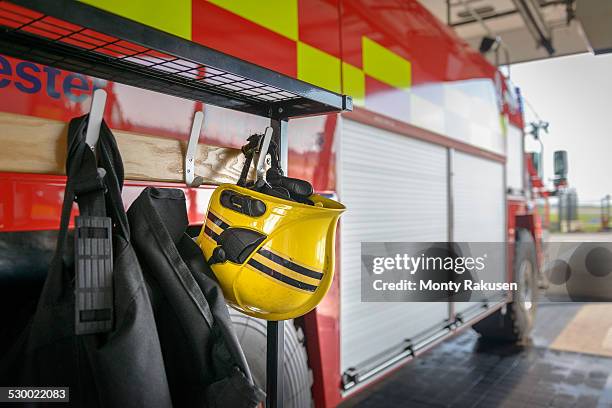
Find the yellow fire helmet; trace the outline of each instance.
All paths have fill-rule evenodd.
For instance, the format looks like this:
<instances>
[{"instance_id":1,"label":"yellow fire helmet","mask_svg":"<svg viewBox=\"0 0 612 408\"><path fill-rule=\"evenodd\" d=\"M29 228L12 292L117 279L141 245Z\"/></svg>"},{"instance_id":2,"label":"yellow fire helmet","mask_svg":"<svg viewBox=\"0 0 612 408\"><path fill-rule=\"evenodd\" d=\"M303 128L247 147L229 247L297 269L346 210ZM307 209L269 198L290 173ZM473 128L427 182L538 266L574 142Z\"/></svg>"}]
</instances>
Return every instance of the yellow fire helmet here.
<instances>
[{"instance_id":1,"label":"yellow fire helmet","mask_svg":"<svg viewBox=\"0 0 612 408\"><path fill-rule=\"evenodd\" d=\"M248 315L268 320L283 320L295 318L305 314L317 306L329 289L333 279L336 226L339 218L346 208L340 203L313 193L310 184L302 180L284 177L278 163L277 149L272 144L269 148L272 159L272 166L267 173L266 180L262 180L261 176L267 150L270 144L271 130L267 130L265 135L253 135L243 150L247 159L238 185L224 184L217 187L210 200L206 219L198 239L198 243L218 280L226 298L230 305ZM254 183L245 182L254 152L260 154L257 167L258 180Z\"/></svg>"}]
</instances>

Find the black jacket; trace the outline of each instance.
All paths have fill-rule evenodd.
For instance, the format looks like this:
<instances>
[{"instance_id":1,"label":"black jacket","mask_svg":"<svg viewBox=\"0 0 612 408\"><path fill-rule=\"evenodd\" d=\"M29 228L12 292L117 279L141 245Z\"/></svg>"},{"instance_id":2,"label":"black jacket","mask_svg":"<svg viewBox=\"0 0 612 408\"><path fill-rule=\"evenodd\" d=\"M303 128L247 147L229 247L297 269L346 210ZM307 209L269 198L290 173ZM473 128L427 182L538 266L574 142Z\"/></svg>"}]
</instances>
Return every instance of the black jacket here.
<instances>
[{"instance_id":1,"label":"black jacket","mask_svg":"<svg viewBox=\"0 0 612 408\"><path fill-rule=\"evenodd\" d=\"M132 234L132 242L139 258L147 281L150 285L152 302L173 401L175 407L254 407L264 398L264 393L254 385L243 353L236 337L223 295L199 247L186 233L188 223L184 192L178 189L160 189L147 187L127 210Z\"/></svg>"},{"instance_id":2,"label":"black jacket","mask_svg":"<svg viewBox=\"0 0 612 408\"><path fill-rule=\"evenodd\" d=\"M123 166L114 138L107 126L103 123L97 148L99 163L85 142L87 115L70 121L68 136L67 180L58 241L55 254L33 317L28 327L18 342L0 364L0 382L5 385L70 387L70 407L171 407L172 403L152 307L139 263L130 242L129 226L121 198L121 190L123 183ZM80 215L108 216L112 219L114 323L111 332L83 335L75 335L75 282L73 242L67 239L70 214L76 194Z\"/></svg>"}]
</instances>

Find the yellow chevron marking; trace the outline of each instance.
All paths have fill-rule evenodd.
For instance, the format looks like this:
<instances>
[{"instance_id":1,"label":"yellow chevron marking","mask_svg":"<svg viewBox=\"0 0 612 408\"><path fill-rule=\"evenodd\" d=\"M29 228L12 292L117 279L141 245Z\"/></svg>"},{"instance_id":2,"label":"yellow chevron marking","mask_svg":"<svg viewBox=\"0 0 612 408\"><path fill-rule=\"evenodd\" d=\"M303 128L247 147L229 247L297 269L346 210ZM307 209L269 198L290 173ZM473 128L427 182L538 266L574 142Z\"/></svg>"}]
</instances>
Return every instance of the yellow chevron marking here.
<instances>
[{"instance_id":1,"label":"yellow chevron marking","mask_svg":"<svg viewBox=\"0 0 612 408\"><path fill-rule=\"evenodd\" d=\"M253 259L262 264L284 275L311 285L316 286L320 283L319 279L312 278L293 271L270 260L262 256L258 253L253 254Z\"/></svg>"},{"instance_id":2,"label":"yellow chevron marking","mask_svg":"<svg viewBox=\"0 0 612 408\"><path fill-rule=\"evenodd\" d=\"M411 87L411 63L397 54L364 36L362 39L362 47L363 69L366 74L380 81L392 86L402 89Z\"/></svg>"},{"instance_id":3,"label":"yellow chevron marking","mask_svg":"<svg viewBox=\"0 0 612 408\"><path fill-rule=\"evenodd\" d=\"M612 305L607 303L601 304L587 304L583 306L555 339L550 346L551 349L557 350L591 354L595 355L612 357Z\"/></svg>"},{"instance_id":4,"label":"yellow chevron marking","mask_svg":"<svg viewBox=\"0 0 612 408\"><path fill-rule=\"evenodd\" d=\"M298 40L298 0L268 0L264 1L248 0L207 0L222 8L248 20L286 37L292 40Z\"/></svg>"},{"instance_id":5,"label":"yellow chevron marking","mask_svg":"<svg viewBox=\"0 0 612 408\"><path fill-rule=\"evenodd\" d=\"M191 40L192 28L192 4L191 0L173 0L173 1L161 0L79 0L85 3L106 11L157 29L186 39Z\"/></svg>"},{"instance_id":6,"label":"yellow chevron marking","mask_svg":"<svg viewBox=\"0 0 612 408\"><path fill-rule=\"evenodd\" d=\"M342 78L343 86L342 91L344 94L352 96L354 106L365 106L365 75L362 70L350 64L343 62L342 65Z\"/></svg>"},{"instance_id":7,"label":"yellow chevron marking","mask_svg":"<svg viewBox=\"0 0 612 408\"><path fill-rule=\"evenodd\" d=\"M198 237L196 243L197 241L198 246L202 247L202 240L205 239L209 241L215 246L217 246L218 245L216 241L208 235L206 233L202 232Z\"/></svg>"},{"instance_id":8,"label":"yellow chevron marking","mask_svg":"<svg viewBox=\"0 0 612 408\"><path fill-rule=\"evenodd\" d=\"M337 93L341 93L341 63L340 59L302 42L297 42L297 69L298 79L329 90Z\"/></svg>"}]
</instances>

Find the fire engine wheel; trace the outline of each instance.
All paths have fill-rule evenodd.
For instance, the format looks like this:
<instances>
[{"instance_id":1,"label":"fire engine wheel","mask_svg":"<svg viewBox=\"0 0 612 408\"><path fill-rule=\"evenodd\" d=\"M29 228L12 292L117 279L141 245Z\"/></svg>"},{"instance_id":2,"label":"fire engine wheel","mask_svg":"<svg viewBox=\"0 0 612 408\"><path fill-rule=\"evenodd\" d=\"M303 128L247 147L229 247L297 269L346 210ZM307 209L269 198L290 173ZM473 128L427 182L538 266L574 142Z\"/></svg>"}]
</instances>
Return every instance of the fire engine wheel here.
<instances>
[{"instance_id":1,"label":"fire engine wheel","mask_svg":"<svg viewBox=\"0 0 612 408\"><path fill-rule=\"evenodd\" d=\"M534 323L539 292L537 262L535 245L531 234L525 230L519 230L517 236L517 242L514 260L514 272L515 280L518 284L518 289L513 302L472 326L484 339L497 341L525 343L528 339Z\"/></svg>"},{"instance_id":2,"label":"fire engine wheel","mask_svg":"<svg viewBox=\"0 0 612 408\"><path fill-rule=\"evenodd\" d=\"M304 344L304 335L300 328L296 328L292 320L285 322L284 339L285 337L284 370L283 376L284 386L283 392L284 398L284 406L295 408L311 408L313 404L311 391L312 377L307 361L307 354ZM265 391L266 385L266 321L250 317L230 308L230 314L240 343L243 349L256 385Z\"/></svg>"}]
</instances>

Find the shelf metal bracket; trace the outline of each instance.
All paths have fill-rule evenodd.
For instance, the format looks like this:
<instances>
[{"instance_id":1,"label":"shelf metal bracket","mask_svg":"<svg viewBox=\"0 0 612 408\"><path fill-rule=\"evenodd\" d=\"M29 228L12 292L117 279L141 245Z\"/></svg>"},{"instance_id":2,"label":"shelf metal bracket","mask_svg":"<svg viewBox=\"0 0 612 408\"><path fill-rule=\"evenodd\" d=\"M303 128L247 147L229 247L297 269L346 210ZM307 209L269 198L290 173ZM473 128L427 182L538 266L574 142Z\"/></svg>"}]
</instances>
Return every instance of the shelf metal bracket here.
<instances>
[{"instance_id":1,"label":"shelf metal bracket","mask_svg":"<svg viewBox=\"0 0 612 408\"><path fill-rule=\"evenodd\" d=\"M267 350L266 391L267 395L266 408L284 408L283 384L284 374L283 370L284 354L284 333L286 321L267 321ZM270 125L273 131L272 138L278 147L280 156L281 168L286 175L288 171L288 123L287 119L272 119Z\"/></svg>"}]
</instances>

